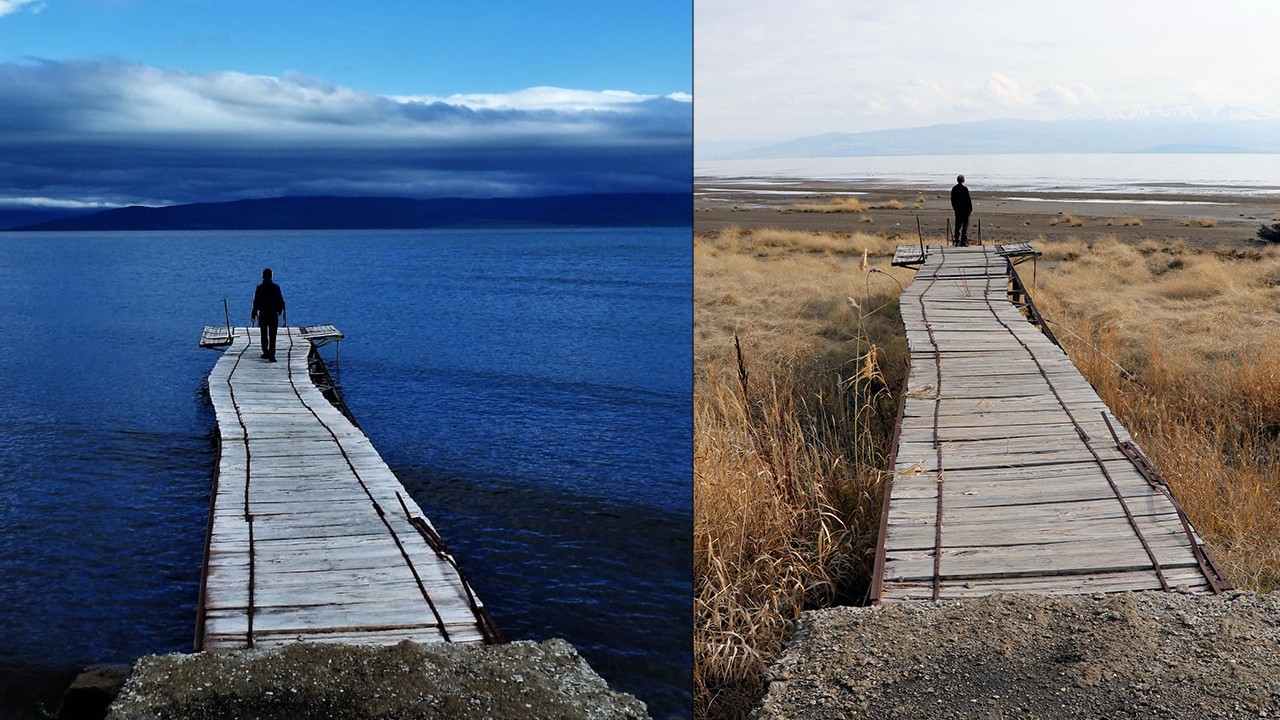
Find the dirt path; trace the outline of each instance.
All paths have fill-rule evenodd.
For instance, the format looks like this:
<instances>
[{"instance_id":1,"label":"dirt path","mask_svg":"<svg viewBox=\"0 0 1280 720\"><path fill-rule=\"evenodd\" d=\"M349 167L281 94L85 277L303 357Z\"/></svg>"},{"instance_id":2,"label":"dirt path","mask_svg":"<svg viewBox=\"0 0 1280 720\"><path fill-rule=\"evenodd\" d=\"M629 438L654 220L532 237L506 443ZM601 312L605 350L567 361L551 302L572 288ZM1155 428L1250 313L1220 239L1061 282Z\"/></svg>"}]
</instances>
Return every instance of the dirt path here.
<instances>
[{"instance_id":1,"label":"dirt path","mask_svg":"<svg viewBox=\"0 0 1280 720\"><path fill-rule=\"evenodd\" d=\"M840 608L806 613L785 653L773 669L774 680L758 718L797 720L811 718L1251 718L1280 716L1280 597L1235 592L1216 597L1158 593L1056 597L1009 595L948 603L920 603L872 608Z\"/></svg>"}]
</instances>

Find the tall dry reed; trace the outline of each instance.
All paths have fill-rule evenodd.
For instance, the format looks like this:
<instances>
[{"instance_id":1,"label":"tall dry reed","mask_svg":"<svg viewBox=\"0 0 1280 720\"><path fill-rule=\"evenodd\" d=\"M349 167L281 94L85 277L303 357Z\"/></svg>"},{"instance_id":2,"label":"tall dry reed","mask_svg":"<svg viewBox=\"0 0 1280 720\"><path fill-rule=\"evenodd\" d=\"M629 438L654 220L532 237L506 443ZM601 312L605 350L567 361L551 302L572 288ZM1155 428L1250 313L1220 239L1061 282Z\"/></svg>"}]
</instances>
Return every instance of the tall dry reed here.
<instances>
[{"instance_id":1,"label":"tall dry reed","mask_svg":"<svg viewBox=\"0 0 1280 720\"><path fill-rule=\"evenodd\" d=\"M878 236L818 234L733 230L695 240L695 389L694 412L695 603L695 716L710 718L745 718L766 691L766 669L780 651L791 623L801 611L836 601L860 602L865 593L877 528L880 488L897 406L891 392L905 371L905 344L896 305L898 286L910 273L870 272L892 249Z\"/></svg>"},{"instance_id":2,"label":"tall dry reed","mask_svg":"<svg viewBox=\"0 0 1280 720\"><path fill-rule=\"evenodd\" d=\"M1263 592L1280 588L1280 376L1280 251L1246 245L1214 250L1195 250L1182 243L1143 242L1133 246L1109 237L1084 247L1072 242L1057 267L1040 268L1037 301L1045 315L1073 331L1057 333L1074 360L1157 466L1229 577L1239 586ZM1131 372L1127 378L1115 364Z\"/></svg>"}]
</instances>

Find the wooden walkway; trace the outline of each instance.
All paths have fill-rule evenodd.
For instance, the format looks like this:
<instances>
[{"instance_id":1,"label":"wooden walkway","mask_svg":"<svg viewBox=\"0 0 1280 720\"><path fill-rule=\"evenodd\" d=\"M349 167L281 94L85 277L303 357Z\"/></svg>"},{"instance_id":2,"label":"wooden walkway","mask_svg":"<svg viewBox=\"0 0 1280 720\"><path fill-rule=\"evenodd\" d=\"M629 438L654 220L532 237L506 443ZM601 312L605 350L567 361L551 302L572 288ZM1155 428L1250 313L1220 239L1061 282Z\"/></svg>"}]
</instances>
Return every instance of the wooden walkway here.
<instances>
[{"instance_id":1,"label":"wooden walkway","mask_svg":"<svg viewBox=\"0 0 1280 720\"><path fill-rule=\"evenodd\" d=\"M321 393L311 376L328 377L310 341L339 335L329 326L279 328L276 364L260 359L257 328L215 328L206 328L201 344L227 346L208 378L209 394L217 416L219 449L198 614L196 649L263 647L301 641L389 644L408 639L426 643L500 641L500 635L433 527L361 431Z\"/></svg>"},{"instance_id":2,"label":"wooden walkway","mask_svg":"<svg viewBox=\"0 0 1280 720\"><path fill-rule=\"evenodd\" d=\"M1011 264L991 246L961 248L932 246L921 263L918 246L900 252L906 264L922 263L915 278L900 299L911 355L910 372L901 416L890 488L886 493L872 594L877 602L949 598L1006 592L1081 593L1155 589L1213 592L1229 587L1203 550L1201 542L1139 449L1064 352L1022 314L1022 307L1010 301Z\"/></svg>"}]
</instances>

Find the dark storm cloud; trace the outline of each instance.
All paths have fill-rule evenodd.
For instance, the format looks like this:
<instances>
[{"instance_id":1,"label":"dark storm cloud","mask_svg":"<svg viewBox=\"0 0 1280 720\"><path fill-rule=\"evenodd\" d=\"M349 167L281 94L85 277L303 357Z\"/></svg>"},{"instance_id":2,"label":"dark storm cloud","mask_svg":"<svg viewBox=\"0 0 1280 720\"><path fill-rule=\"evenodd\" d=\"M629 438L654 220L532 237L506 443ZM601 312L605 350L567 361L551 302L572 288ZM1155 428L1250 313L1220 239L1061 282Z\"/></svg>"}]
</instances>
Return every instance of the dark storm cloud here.
<instances>
[{"instance_id":1,"label":"dark storm cloud","mask_svg":"<svg viewBox=\"0 0 1280 720\"><path fill-rule=\"evenodd\" d=\"M0 203L32 198L39 202L178 203L293 194L359 194L421 197L519 195L612 191L688 191L690 182L692 114L689 98L538 88L502 95L458 95L447 98L393 98L336 86L301 76L261 77L232 73L197 75L120 62L37 62L0 66Z\"/></svg>"}]
</instances>

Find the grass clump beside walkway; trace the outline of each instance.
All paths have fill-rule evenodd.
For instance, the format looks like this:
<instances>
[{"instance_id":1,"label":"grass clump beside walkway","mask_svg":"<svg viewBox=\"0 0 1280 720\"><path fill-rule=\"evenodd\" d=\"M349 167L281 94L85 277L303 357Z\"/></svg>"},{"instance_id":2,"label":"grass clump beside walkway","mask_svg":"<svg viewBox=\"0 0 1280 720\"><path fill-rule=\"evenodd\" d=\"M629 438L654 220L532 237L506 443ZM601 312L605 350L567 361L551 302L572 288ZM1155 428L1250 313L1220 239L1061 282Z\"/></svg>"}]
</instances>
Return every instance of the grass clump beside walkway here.
<instances>
[{"instance_id":1,"label":"grass clump beside walkway","mask_svg":"<svg viewBox=\"0 0 1280 720\"><path fill-rule=\"evenodd\" d=\"M1260 592L1280 589L1280 248L1242 245L1210 250L1189 248L1185 243L1124 243L1109 235L1083 248L1079 242L1047 243L1045 256L1063 258L1039 269L1039 288L1032 293L1045 316L1071 328L1074 334L1054 329L1077 365L1155 463L1222 568L1237 586ZM1111 359L1132 374L1127 378Z\"/></svg>"},{"instance_id":2,"label":"grass clump beside walkway","mask_svg":"<svg viewBox=\"0 0 1280 720\"><path fill-rule=\"evenodd\" d=\"M779 654L791 622L801 611L833 602L860 603L865 593L878 526L880 493L896 412L895 391L905 371L906 348L897 307L898 283L908 282L911 273L887 268L893 245L872 234L832 235L731 229L695 240L695 362L694 437L695 581L695 717L744 718L764 695L767 667ZM895 275L870 272L872 265Z\"/></svg>"}]
</instances>

